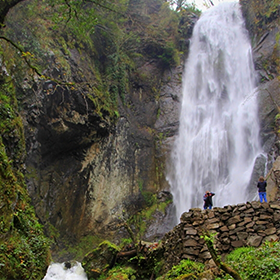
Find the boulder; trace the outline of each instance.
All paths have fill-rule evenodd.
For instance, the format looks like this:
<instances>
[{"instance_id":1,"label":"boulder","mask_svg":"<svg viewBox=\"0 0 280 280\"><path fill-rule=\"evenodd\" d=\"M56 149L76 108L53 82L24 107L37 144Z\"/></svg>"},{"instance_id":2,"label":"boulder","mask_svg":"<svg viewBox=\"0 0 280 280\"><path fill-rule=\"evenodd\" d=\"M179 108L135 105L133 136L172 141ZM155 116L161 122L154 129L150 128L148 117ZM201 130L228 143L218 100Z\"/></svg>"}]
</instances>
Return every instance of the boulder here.
<instances>
[{"instance_id":1,"label":"boulder","mask_svg":"<svg viewBox=\"0 0 280 280\"><path fill-rule=\"evenodd\" d=\"M106 242L106 241L101 243L98 247L91 252L87 254L84 258L82 262L82 265L86 273L89 280L92 279L97 279L101 274L103 272L110 268L114 265L117 255L120 250L119 248L109 242Z\"/></svg>"}]
</instances>

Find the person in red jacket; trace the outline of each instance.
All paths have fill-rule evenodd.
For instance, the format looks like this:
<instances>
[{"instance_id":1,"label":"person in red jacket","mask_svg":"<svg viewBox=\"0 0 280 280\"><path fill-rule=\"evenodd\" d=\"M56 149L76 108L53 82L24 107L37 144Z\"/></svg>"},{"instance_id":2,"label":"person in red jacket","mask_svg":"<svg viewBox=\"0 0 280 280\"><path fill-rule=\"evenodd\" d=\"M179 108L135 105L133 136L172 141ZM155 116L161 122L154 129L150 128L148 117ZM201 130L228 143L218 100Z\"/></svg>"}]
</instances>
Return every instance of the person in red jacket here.
<instances>
[{"instance_id":1,"label":"person in red jacket","mask_svg":"<svg viewBox=\"0 0 280 280\"><path fill-rule=\"evenodd\" d=\"M267 184L263 176L262 175L259 179L257 186L259 194L261 204L263 201L263 199L266 203L267 202L266 193L266 188Z\"/></svg>"}]
</instances>

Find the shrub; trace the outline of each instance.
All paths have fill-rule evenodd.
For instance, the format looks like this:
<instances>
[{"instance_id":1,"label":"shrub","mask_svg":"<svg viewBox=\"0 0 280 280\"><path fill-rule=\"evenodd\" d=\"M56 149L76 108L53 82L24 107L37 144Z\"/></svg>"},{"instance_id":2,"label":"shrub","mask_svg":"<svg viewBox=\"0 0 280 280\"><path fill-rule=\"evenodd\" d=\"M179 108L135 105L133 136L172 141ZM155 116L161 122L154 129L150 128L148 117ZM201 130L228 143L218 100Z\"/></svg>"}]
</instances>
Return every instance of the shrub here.
<instances>
[{"instance_id":1,"label":"shrub","mask_svg":"<svg viewBox=\"0 0 280 280\"><path fill-rule=\"evenodd\" d=\"M280 242L267 242L259 248L254 248L250 247L246 248L239 248L234 251L227 256L226 260L234 269L238 271L242 278L247 280L254 279L264 279L275 280L280 278L280 256L279 252L280 248Z\"/></svg>"},{"instance_id":2,"label":"shrub","mask_svg":"<svg viewBox=\"0 0 280 280\"><path fill-rule=\"evenodd\" d=\"M204 264L196 262L186 259L187 260L182 260L178 265L173 267L168 273L161 277L156 279L159 280L176 279L181 276L186 275L193 274L194 276L204 271Z\"/></svg>"}]
</instances>

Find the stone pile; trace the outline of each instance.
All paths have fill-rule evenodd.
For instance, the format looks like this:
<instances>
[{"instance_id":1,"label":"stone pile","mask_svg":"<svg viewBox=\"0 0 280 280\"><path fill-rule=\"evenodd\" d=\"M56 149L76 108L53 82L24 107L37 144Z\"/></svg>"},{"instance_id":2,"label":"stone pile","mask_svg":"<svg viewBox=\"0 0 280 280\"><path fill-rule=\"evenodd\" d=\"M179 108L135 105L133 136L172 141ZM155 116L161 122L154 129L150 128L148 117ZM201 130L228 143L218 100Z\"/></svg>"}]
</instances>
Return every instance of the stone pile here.
<instances>
[{"instance_id":1,"label":"stone pile","mask_svg":"<svg viewBox=\"0 0 280 280\"><path fill-rule=\"evenodd\" d=\"M182 214L180 224L176 226L173 230L166 234L162 241L165 252L165 257L167 265L166 269L170 269L174 265L178 264L183 259L189 259L205 263L212 258L202 237L206 232L215 234L215 243L216 249L221 256L229 253L236 248L246 246L258 247L266 241L278 240L280 233L280 202L262 203L254 201L244 204L240 204L233 206L226 206L223 208L216 207L211 210L202 210L198 208L194 208L189 211Z\"/></svg>"}]
</instances>

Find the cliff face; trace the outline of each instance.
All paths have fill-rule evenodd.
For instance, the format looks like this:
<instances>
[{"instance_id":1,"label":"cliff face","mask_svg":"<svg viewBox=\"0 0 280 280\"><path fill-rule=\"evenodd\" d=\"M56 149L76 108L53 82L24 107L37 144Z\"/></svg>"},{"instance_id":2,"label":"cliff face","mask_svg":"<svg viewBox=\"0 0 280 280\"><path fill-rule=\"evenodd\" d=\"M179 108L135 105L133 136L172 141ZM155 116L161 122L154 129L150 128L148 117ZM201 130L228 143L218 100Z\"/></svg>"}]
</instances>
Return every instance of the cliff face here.
<instances>
[{"instance_id":1,"label":"cliff face","mask_svg":"<svg viewBox=\"0 0 280 280\"><path fill-rule=\"evenodd\" d=\"M251 39L253 51L253 57L257 75L256 80L256 94L258 95L259 105L260 136L264 154L256 159L254 171L250 182L251 192L255 192L254 188L259 176L272 168L273 163L279 155L279 126L278 119L280 99L279 89L280 83L279 77L280 75L280 50L279 46L280 40L279 33L280 21L279 1L270 1L269 3L265 1L240 0L240 2L248 33Z\"/></svg>"},{"instance_id":2,"label":"cliff face","mask_svg":"<svg viewBox=\"0 0 280 280\"><path fill-rule=\"evenodd\" d=\"M279 35L280 29L280 14L278 1L270 1L269 3L265 1L241 0L240 2L248 31L252 42L253 56L256 70L258 75L257 80L258 86L259 106L259 110L261 129L262 146L264 147L264 151L269 154L269 160L273 162L279 154L279 148L277 134L277 126L275 123L275 118L279 111L280 98L279 91L280 61L279 62L280 52L280 39Z\"/></svg>"},{"instance_id":3,"label":"cliff face","mask_svg":"<svg viewBox=\"0 0 280 280\"><path fill-rule=\"evenodd\" d=\"M103 69L108 63L103 52L108 46L107 38L101 35L105 29L97 30L91 38L95 45L94 49L89 47L90 42L82 46L67 37L67 32L50 38L44 28L44 45L33 33L23 32L20 25L12 22L12 13L8 26L11 35L20 38L34 48L40 56L43 73L50 78L42 79L37 76L22 75L18 77L17 95L20 105L20 113L23 119L26 142L26 182L36 213L48 234L54 237L58 246L62 247L69 242L74 243L87 235L98 235L115 241L126 235L117 226L148 205L152 196L156 193L156 201L161 202L169 199L169 187L164 176L165 167L179 122L182 66L166 68L164 62L170 58L161 53L162 46L149 38L141 45L143 52L135 58L133 72L126 78L130 81L124 86L129 94L118 94L116 107L106 104L105 99L106 86L101 87L111 75L118 74L116 78L121 85L124 75L122 61L128 62L126 57L119 55L119 60L114 56L116 63L110 75ZM254 21L248 1L240 1L253 39L255 64L260 77L260 114L264 151L271 154L271 163L279 153L273 125L275 116L278 112L273 101L279 102L279 70L275 65L274 55L277 50L278 17L271 18L272 25L265 25L267 34L258 33L252 26ZM157 212L146 234L147 239L159 238L172 227L172 205L163 213ZM181 32L189 37L196 17L191 14L182 21ZM147 5L144 10L147 18L152 15L154 20L161 7ZM22 12L23 7L19 7L14 14ZM153 58L146 53L157 53ZM109 88L114 88L115 84L111 83ZM55 83L54 79L64 81ZM33 25L38 28L39 22Z\"/></svg>"},{"instance_id":4,"label":"cliff face","mask_svg":"<svg viewBox=\"0 0 280 280\"><path fill-rule=\"evenodd\" d=\"M128 235L118 226L149 205L170 201L169 187L164 176L165 164L173 139L178 127L182 66L174 67L166 67L166 61L173 60L162 52L163 46L148 37L141 46L141 59L136 57L134 69L127 78L128 82L124 85L122 79L126 74L121 68L131 62L121 53L114 53L114 59L109 63L102 53L112 39L102 35L103 30L96 27L95 33L87 43L73 42L64 32L51 35L39 18L30 9L28 5L34 3L26 1L10 12L7 23L7 36L33 47L39 60L38 65L44 76L18 70L16 78L20 114L23 120L26 146L26 169L25 176L27 187L38 217L46 232L54 241L58 251L69 243L75 244L85 236L95 235L118 242L123 237ZM172 219L173 209L170 204L166 209L154 211L154 217L146 223L151 228L146 231L146 239L159 238L173 226ZM197 16L191 13L181 23L183 32L189 36ZM164 9L159 5L150 5L149 1L143 12L145 17L152 16L155 22L158 13ZM29 24L35 29L27 30L21 12L31 17ZM113 98L106 96L108 89L111 96L117 82L118 94ZM119 91L122 86L127 87L123 92ZM168 24L169 32L173 29ZM43 32L43 41L40 37ZM173 50L168 49L168 54Z\"/></svg>"},{"instance_id":5,"label":"cliff face","mask_svg":"<svg viewBox=\"0 0 280 280\"><path fill-rule=\"evenodd\" d=\"M166 139L158 139L158 133L169 133L173 135L178 122L165 122L164 110L168 110L178 118L179 92L175 92L170 90L163 91L158 101L146 92L134 92L131 99L132 109L123 106L119 108L120 116L115 124L94 114L94 105L92 101L84 98L78 94L65 91L61 93L48 94L38 91L26 91L22 100L23 107L22 114L25 120L25 125L27 144L27 183L29 192L41 222L46 225L50 223L64 235L74 239L86 234L96 234L102 232L111 239L110 233L115 231L118 224L141 209L145 203L143 192L157 193L163 190L167 190L163 174L165 159L164 149L158 144L165 143ZM150 75L156 68L149 67ZM157 112L162 107L160 115L157 119ZM179 67L178 72L172 75L179 75L181 71ZM168 85L177 86L174 81ZM158 132L155 132L155 123L158 127ZM47 81L43 86L49 86Z\"/></svg>"},{"instance_id":6,"label":"cliff face","mask_svg":"<svg viewBox=\"0 0 280 280\"><path fill-rule=\"evenodd\" d=\"M6 74L0 61L0 128L1 132L0 137L0 239L0 261L1 265L0 276L1 279L42 279L50 262L49 240L44 236L42 228L35 216L35 212L33 208L30 204L30 200L24 180L25 142L21 118L18 112L18 105L15 94L15 88L10 78Z\"/></svg>"}]
</instances>

